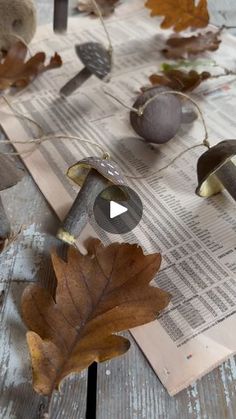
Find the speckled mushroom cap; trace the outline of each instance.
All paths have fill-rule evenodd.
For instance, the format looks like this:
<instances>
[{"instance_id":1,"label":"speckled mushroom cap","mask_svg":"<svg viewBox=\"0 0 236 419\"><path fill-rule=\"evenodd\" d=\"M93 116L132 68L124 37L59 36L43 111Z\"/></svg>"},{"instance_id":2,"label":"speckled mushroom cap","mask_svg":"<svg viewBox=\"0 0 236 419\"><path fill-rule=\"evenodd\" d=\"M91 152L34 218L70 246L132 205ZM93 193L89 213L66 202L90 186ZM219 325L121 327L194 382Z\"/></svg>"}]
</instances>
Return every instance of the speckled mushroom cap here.
<instances>
[{"instance_id":1,"label":"speckled mushroom cap","mask_svg":"<svg viewBox=\"0 0 236 419\"><path fill-rule=\"evenodd\" d=\"M112 61L110 52L106 49L100 43L90 42L86 42L88 43L79 44L75 46L76 53L84 65L89 71L100 79L104 79L111 71L111 67Z\"/></svg>"},{"instance_id":2,"label":"speckled mushroom cap","mask_svg":"<svg viewBox=\"0 0 236 419\"><path fill-rule=\"evenodd\" d=\"M196 191L197 194L202 197L209 197L218 193L222 191L223 186L216 176L217 170L234 157L236 157L236 140L225 140L212 147L203 154L198 160L197 166L198 184Z\"/></svg>"},{"instance_id":3,"label":"speckled mushroom cap","mask_svg":"<svg viewBox=\"0 0 236 419\"><path fill-rule=\"evenodd\" d=\"M121 185L125 184L124 178L118 165L114 162L109 159L103 159L99 157L88 157L81 160L72 166L68 169L67 176L77 184L80 186L82 186L87 175L90 169L94 169L98 171L105 178L113 184L117 185Z\"/></svg>"}]
</instances>

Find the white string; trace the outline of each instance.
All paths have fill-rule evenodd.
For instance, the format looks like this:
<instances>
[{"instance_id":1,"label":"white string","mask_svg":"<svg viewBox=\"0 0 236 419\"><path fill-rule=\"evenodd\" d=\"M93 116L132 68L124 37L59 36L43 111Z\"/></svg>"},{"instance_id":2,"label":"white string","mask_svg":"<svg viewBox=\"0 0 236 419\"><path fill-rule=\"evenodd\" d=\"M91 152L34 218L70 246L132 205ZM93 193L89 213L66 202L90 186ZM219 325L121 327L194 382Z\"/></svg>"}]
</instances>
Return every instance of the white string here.
<instances>
[{"instance_id":1,"label":"white string","mask_svg":"<svg viewBox=\"0 0 236 419\"><path fill-rule=\"evenodd\" d=\"M210 144L208 140L209 136L204 116L202 111L196 101L195 101L188 95L181 92L172 90L168 91L160 92L155 95L147 100L144 105L143 105L138 108L133 107L124 102L119 98L118 98L103 88L103 92L107 95L114 99L124 107L129 110L135 112L139 117L143 116L145 110L149 104L159 96L169 94L174 94L179 95L183 97L192 102L197 109L200 115L204 130L204 137L201 143L193 145L194 146L189 147L181 152L177 155L166 165L155 171L150 172L145 175L140 176L124 175L128 178L133 179L144 179L153 176L170 167L177 159L181 158L184 154L193 149L204 146L205 147L210 148Z\"/></svg>"},{"instance_id":2,"label":"white string","mask_svg":"<svg viewBox=\"0 0 236 419\"><path fill-rule=\"evenodd\" d=\"M97 3L96 0L89 0L92 2L95 9L103 27L106 35L107 37L108 42L109 46L108 50L109 50L111 56L112 56L113 50L112 42L110 36L109 32L108 31L103 17L100 8Z\"/></svg>"},{"instance_id":3,"label":"white string","mask_svg":"<svg viewBox=\"0 0 236 419\"><path fill-rule=\"evenodd\" d=\"M98 148L102 153L103 158L109 158L109 153L98 143L92 141L88 139L84 139L80 137L66 134L60 134L56 135L52 133L52 134L45 135L44 130L38 122L24 114L15 109L9 100L6 96L0 97L6 102L15 115L32 123L38 128L41 134L40 137L34 139L20 140L14 140L10 142L12 144L25 144L29 145L31 144L34 146L31 149L20 152L1 152L1 154L8 155L16 155L21 156L27 154L31 155L41 144L47 141L62 140L66 139L80 141L78 142L86 143ZM9 144L9 141L10 140L2 140L0 144Z\"/></svg>"}]
</instances>

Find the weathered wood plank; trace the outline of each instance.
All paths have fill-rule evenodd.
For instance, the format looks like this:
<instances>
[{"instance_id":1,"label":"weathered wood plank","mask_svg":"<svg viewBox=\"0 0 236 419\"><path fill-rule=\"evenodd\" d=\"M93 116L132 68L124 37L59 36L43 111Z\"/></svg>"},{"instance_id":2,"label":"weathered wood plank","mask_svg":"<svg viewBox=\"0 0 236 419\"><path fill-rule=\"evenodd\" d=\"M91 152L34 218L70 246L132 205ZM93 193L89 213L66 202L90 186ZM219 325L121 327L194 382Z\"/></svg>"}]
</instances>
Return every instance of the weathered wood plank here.
<instances>
[{"instance_id":1,"label":"weathered wood plank","mask_svg":"<svg viewBox=\"0 0 236 419\"><path fill-rule=\"evenodd\" d=\"M236 405L236 365L234 357L226 362L220 367L196 382L193 386L189 387L174 397L170 397L149 365L147 361L131 337L129 337L133 343L129 352L124 356L105 363L98 366L98 389L97 412L97 419L106 419L110 418L123 419L143 419L143 418L154 419L235 419ZM157 356L158 358L158 348L156 348Z\"/></svg>"},{"instance_id":2,"label":"weathered wood plank","mask_svg":"<svg viewBox=\"0 0 236 419\"><path fill-rule=\"evenodd\" d=\"M52 247L57 247L58 243L54 236L59 224L57 219L48 205L27 171L24 179L17 185L11 189L2 193L2 197L14 231L18 231L22 224L23 231L14 244L5 253L0 256L0 375L0 419L33 419L39 418L44 409L47 400L34 392L32 388L30 362L26 341L26 329L21 319L20 312L20 300L23 290L28 283L39 280L52 290L54 286L54 277L49 255ZM72 377L65 381L60 394L56 393L51 404L51 419L57 419L62 418L85 419L87 384L87 375L86 371L78 377Z\"/></svg>"}]
</instances>

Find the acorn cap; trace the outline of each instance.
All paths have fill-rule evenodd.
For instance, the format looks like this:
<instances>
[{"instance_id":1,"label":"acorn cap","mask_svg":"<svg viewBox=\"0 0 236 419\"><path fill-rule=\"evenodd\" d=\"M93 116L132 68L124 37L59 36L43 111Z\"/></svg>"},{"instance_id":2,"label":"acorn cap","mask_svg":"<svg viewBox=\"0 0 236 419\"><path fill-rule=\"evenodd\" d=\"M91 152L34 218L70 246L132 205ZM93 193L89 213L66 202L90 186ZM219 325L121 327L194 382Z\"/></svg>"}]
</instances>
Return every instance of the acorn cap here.
<instances>
[{"instance_id":1,"label":"acorn cap","mask_svg":"<svg viewBox=\"0 0 236 419\"><path fill-rule=\"evenodd\" d=\"M15 163L14 161L2 154L0 154L0 191L2 191L11 187L15 185L22 179L23 175L23 170L18 168Z\"/></svg>"},{"instance_id":2,"label":"acorn cap","mask_svg":"<svg viewBox=\"0 0 236 419\"><path fill-rule=\"evenodd\" d=\"M217 177L217 172L223 165L236 156L236 140L225 140L212 147L208 150L198 159L197 168L198 182L198 186L196 190L197 195L204 197L209 197L218 193L222 191L224 187Z\"/></svg>"},{"instance_id":3,"label":"acorn cap","mask_svg":"<svg viewBox=\"0 0 236 419\"><path fill-rule=\"evenodd\" d=\"M90 42L86 42L88 43L79 44L75 46L76 53L84 65L89 71L100 79L104 79L111 71L111 56L110 52L106 49L100 43Z\"/></svg>"}]
</instances>

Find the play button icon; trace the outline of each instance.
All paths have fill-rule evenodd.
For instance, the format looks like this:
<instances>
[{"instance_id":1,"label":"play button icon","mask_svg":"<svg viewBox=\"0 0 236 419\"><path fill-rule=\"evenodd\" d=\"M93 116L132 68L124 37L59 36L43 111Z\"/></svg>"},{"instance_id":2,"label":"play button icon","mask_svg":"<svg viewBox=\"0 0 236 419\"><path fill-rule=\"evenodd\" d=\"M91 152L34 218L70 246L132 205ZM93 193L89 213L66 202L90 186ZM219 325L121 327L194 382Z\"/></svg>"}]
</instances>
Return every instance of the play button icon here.
<instances>
[{"instance_id":1,"label":"play button icon","mask_svg":"<svg viewBox=\"0 0 236 419\"><path fill-rule=\"evenodd\" d=\"M93 209L94 217L98 225L104 230L113 234L124 234L129 232L137 226L142 217L143 208L141 200L135 191L130 188L129 186L113 185L104 189L96 198Z\"/></svg>"},{"instance_id":2,"label":"play button icon","mask_svg":"<svg viewBox=\"0 0 236 419\"><path fill-rule=\"evenodd\" d=\"M127 207L124 207L124 206L117 203L118 202L110 201L110 218L112 219L128 211Z\"/></svg>"}]
</instances>

